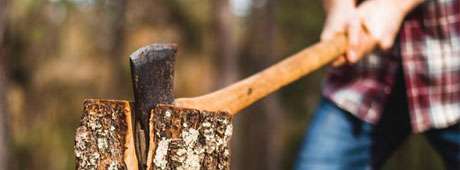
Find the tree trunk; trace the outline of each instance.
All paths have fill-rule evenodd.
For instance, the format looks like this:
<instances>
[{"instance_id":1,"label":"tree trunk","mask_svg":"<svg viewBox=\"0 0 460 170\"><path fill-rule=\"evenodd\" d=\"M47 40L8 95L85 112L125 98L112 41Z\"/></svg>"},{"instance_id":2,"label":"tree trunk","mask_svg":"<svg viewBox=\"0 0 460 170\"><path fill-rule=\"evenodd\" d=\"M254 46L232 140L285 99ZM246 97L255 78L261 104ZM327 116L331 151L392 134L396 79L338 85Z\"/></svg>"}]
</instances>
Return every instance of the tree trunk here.
<instances>
[{"instance_id":1,"label":"tree trunk","mask_svg":"<svg viewBox=\"0 0 460 170\"><path fill-rule=\"evenodd\" d=\"M215 1L211 1L211 16L214 16L212 20L212 29L214 36L213 42L215 42L214 50L213 55L213 61L215 68L214 89L221 88L238 80L239 76L238 58L237 55L238 51L236 41L236 36L234 26L236 24L233 16L230 10L229 0L217 0ZM244 136L237 133L233 136L232 145L232 154L236 158L231 160L232 169L238 169L240 161L240 155L244 154L238 149L241 144L240 142ZM235 119L234 122L235 127L235 131L239 131L240 125L240 119Z\"/></svg>"},{"instance_id":2,"label":"tree trunk","mask_svg":"<svg viewBox=\"0 0 460 170\"><path fill-rule=\"evenodd\" d=\"M216 43L214 49L214 61L216 68L216 83L215 88L220 88L231 83L236 81L238 78L238 61L236 55L237 52L235 38L236 36L233 27L235 23L230 10L229 0L218 0L216 1L212 1L212 16L214 16L213 21L214 42Z\"/></svg>"},{"instance_id":3,"label":"tree trunk","mask_svg":"<svg viewBox=\"0 0 460 170\"><path fill-rule=\"evenodd\" d=\"M112 59L111 60L113 63L115 73L114 78L117 84L120 83L124 83L128 78L128 74L124 75L127 71L123 69L123 63L126 63L127 59L126 59L124 54L125 36L125 23L126 7L127 3L126 0L110 0L112 1L107 1L109 9L108 14L109 14L108 18L109 22L110 34L106 43L110 44L109 45L109 55ZM126 93L130 91L124 91Z\"/></svg>"},{"instance_id":4,"label":"tree trunk","mask_svg":"<svg viewBox=\"0 0 460 170\"><path fill-rule=\"evenodd\" d=\"M246 127L247 132L241 132L235 131L236 134L241 133L245 133L246 138L242 139L243 146L239 150L245 151L240 160L238 169L280 169L279 163L280 163L280 141L281 136L279 128L283 123L282 119L283 111L280 105L278 96L274 94L257 103L246 112L252 112L249 114L241 114L242 126ZM249 27L246 33L243 51L241 58L244 73L247 75L263 69L279 60L276 54L275 42L276 27L274 18L275 0L254 0L249 20ZM260 141L267 141L261 143Z\"/></svg>"},{"instance_id":5,"label":"tree trunk","mask_svg":"<svg viewBox=\"0 0 460 170\"><path fill-rule=\"evenodd\" d=\"M129 71L124 68L129 68L125 66L127 59L124 53L125 39L125 18L127 10L127 0L111 0L109 1L97 1L97 6L98 10L104 11L100 17L93 22L98 22L99 26L96 33L98 36L94 38L97 42L98 46L103 47L104 52L103 50L102 54L107 54L107 60L110 64L111 70L111 78L110 80L112 85L104 90L103 95L110 98L122 96L127 96L131 93L131 89L127 88L123 88L124 86L122 84L129 80ZM119 96L113 96L113 90L117 90Z\"/></svg>"},{"instance_id":6,"label":"tree trunk","mask_svg":"<svg viewBox=\"0 0 460 170\"><path fill-rule=\"evenodd\" d=\"M6 99L6 95L8 83L8 78L6 66L6 53L4 49L4 34L6 26L6 0L0 0L0 169L8 169L7 162L8 164L8 144L7 146L8 138L7 134L8 130L8 112Z\"/></svg>"}]
</instances>

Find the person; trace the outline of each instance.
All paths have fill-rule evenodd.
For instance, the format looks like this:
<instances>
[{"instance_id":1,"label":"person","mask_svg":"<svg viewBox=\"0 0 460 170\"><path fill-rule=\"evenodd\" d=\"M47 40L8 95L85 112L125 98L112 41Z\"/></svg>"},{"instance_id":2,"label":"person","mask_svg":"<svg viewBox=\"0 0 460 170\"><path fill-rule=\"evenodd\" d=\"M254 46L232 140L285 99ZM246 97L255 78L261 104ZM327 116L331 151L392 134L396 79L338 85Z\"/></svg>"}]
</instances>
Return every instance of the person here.
<instances>
[{"instance_id":1,"label":"person","mask_svg":"<svg viewBox=\"0 0 460 170\"><path fill-rule=\"evenodd\" d=\"M323 0L326 16L326 22L321 36L322 40L330 39L339 34L346 34L348 38L348 51L337 59L328 70L323 86L321 101L314 114L305 136L294 169L319 170L340 170L379 169L410 134L423 134L432 147L439 153L447 170L460 170L460 4L459 0L368 0L360 2L353 0ZM376 47L369 53L363 48L370 45Z\"/></svg>"}]
</instances>

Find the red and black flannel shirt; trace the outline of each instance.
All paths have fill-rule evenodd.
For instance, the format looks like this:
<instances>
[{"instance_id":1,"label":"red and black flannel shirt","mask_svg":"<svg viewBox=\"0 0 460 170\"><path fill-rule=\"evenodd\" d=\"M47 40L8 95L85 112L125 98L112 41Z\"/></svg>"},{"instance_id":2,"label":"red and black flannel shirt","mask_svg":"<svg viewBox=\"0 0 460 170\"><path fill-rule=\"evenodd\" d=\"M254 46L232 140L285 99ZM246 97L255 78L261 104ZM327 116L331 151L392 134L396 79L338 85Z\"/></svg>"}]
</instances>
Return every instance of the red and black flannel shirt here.
<instances>
[{"instance_id":1,"label":"red and black flannel shirt","mask_svg":"<svg viewBox=\"0 0 460 170\"><path fill-rule=\"evenodd\" d=\"M381 116L384 105L392 90L393 85L396 79L398 69L402 66L403 74L405 82L412 127L414 132L421 132L433 128L443 128L458 123L460 116L460 0L427 0L416 8L407 16L402 25L397 42L394 46L392 52L381 53L375 52L353 66L345 66L337 68L330 68L324 86L323 95L333 101L340 107L350 112L362 120L375 124Z\"/></svg>"}]
</instances>

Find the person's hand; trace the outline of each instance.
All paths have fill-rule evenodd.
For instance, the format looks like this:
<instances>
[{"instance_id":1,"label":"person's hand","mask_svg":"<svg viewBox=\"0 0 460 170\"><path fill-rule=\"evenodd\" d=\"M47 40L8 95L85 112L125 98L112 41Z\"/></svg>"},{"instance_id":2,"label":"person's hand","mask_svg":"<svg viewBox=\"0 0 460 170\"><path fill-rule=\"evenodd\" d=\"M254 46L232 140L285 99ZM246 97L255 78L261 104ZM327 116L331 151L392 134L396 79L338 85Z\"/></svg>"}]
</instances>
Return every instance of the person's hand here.
<instances>
[{"instance_id":1,"label":"person's hand","mask_svg":"<svg viewBox=\"0 0 460 170\"><path fill-rule=\"evenodd\" d=\"M346 34L356 34L360 32L358 29L361 29L361 24L356 6L355 5L355 0L324 0L324 6L326 13L326 19L323 30L321 34L321 40L327 40L332 38L336 35L345 33ZM348 56L353 55L353 51L349 50L345 55L337 58L333 63L334 67L340 65L347 61ZM352 37L358 37L357 35Z\"/></svg>"},{"instance_id":2,"label":"person's hand","mask_svg":"<svg viewBox=\"0 0 460 170\"><path fill-rule=\"evenodd\" d=\"M412 9L423 1L423 0L368 0L360 4L358 8L359 19L362 26L361 32L352 32L348 34L349 42L348 53L354 55L347 55L347 61L351 63L355 63L361 59L367 53L371 51L369 47L374 47L376 46L383 50L388 50L393 46L394 42L404 18Z\"/></svg>"},{"instance_id":3,"label":"person's hand","mask_svg":"<svg viewBox=\"0 0 460 170\"><path fill-rule=\"evenodd\" d=\"M378 44L381 49L386 50L391 48L398 33L401 25L404 18L410 10L421 2L423 0L407 0L403 1L397 0L368 0L358 7L360 17L363 21L363 23L368 30L371 35L376 39Z\"/></svg>"}]
</instances>

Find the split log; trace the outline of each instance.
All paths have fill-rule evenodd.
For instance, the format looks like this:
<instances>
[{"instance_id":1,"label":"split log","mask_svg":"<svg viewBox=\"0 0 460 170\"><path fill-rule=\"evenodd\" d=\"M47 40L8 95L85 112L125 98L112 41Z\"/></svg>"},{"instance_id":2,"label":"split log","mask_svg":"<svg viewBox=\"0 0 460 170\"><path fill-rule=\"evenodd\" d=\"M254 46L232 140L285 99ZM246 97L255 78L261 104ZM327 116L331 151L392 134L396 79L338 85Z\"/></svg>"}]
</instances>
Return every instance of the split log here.
<instances>
[{"instance_id":1,"label":"split log","mask_svg":"<svg viewBox=\"0 0 460 170\"><path fill-rule=\"evenodd\" d=\"M151 113L150 122L150 146L148 154L147 165L147 170L180 169L195 170L204 169L208 170L221 169L230 169L230 152L229 143L232 133L232 118L228 113L222 112L209 112L192 109L178 108L171 105L161 105L154 108ZM129 101L115 100L109 100L89 99L84 102L84 110L80 125L77 129L75 141L75 152L77 163L77 169L82 169L86 170L91 169L105 169L114 170L118 169L135 170L142 169L138 167L138 159L135 152L134 132L132 116L132 105Z\"/></svg>"},{"instance_id":2,"label":"split log","mask_svg":"<svg viewBox=\"0 0 460 170\"><path fill-rule=\"evenodd\" d=\"M209 170L213 170L230 169L230 156L229 143L232 133L232 120L230 115L225 112L211 112L201 111L194 109L177 108L172 105L159 105L152 110L150 121L150 142L147 163L148 170L159 169L175 169L198 170L202 169Z\"/></svg>"},{"instance_id":3,"label":"split log","mask_svg":"<svg viewBox=\"0 0 460 170\"><path fill-rule=\"evenodd\" d=\"M135 147L133 133L133 122L130 102L118 100L106 100L90 99L84 101L84 111L80 122L80 126L77 128L75 140L75 146L74 150L76 157L76 169L89 170L98 170L102 169L106 170L116 170L123 169L138 170L138 161L135 152Z\"/></svg>"}]
</instances>

